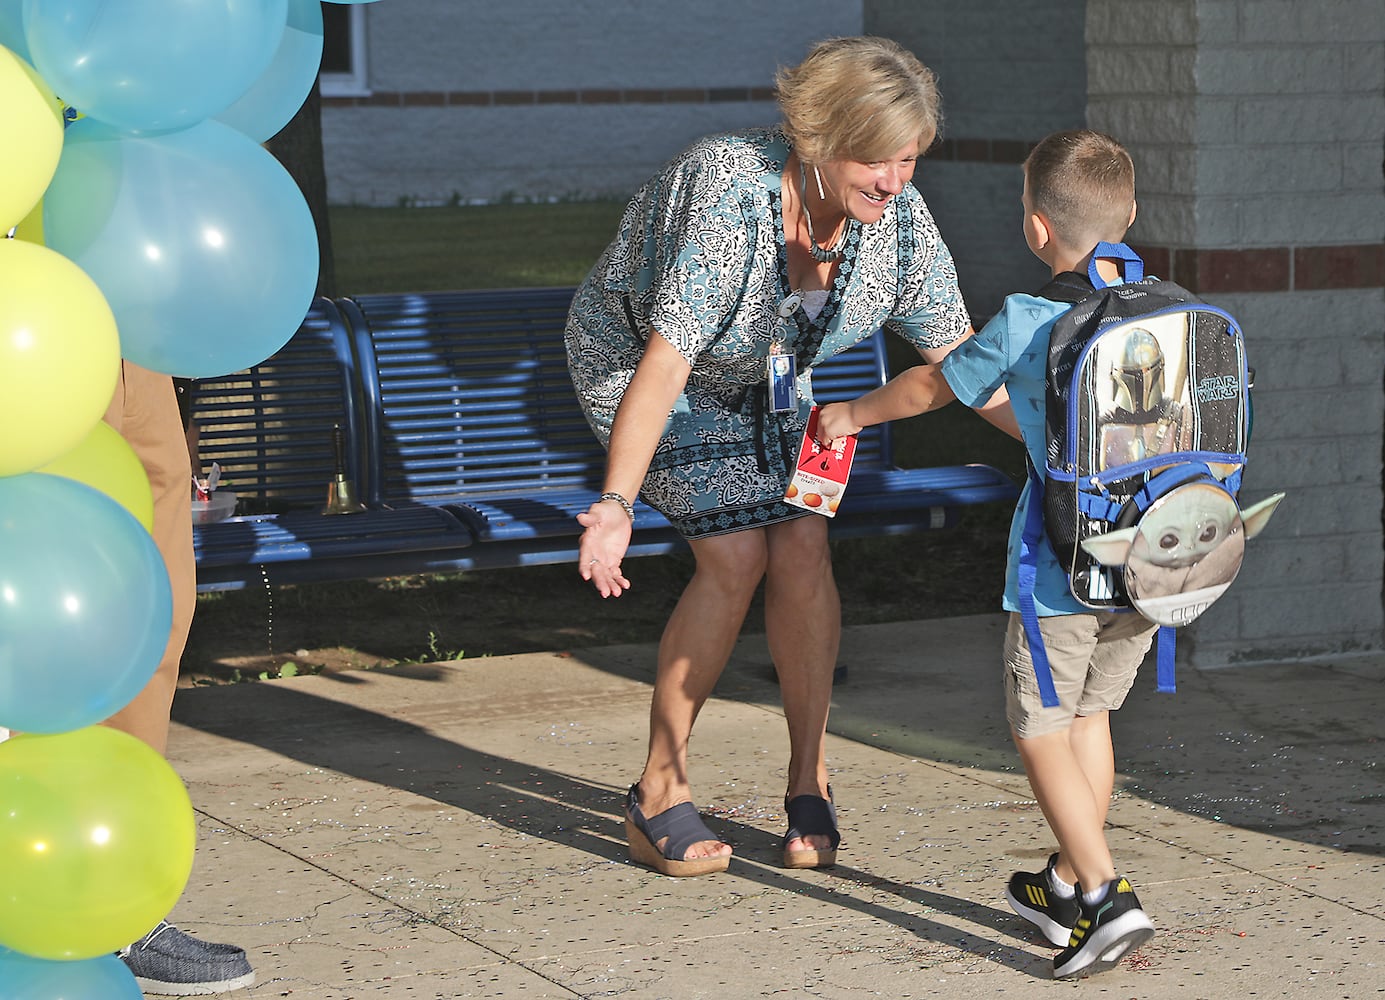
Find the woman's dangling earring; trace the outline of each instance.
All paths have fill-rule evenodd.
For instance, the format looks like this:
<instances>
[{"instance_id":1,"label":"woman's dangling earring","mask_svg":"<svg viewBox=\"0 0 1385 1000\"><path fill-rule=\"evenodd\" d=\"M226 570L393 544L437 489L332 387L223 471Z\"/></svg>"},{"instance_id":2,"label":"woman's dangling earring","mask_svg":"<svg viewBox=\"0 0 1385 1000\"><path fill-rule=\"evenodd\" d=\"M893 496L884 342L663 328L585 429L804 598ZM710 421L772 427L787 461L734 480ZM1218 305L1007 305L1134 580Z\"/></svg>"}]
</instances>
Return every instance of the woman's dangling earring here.
<instances>
[{"instance_id":1,"label":"woman's dangling earring","mask_svg":"<svg viewBox=\"0 0 1385 1000\"><path fill-rule=\"evenodd\" d=\"M818 263L830 263L841 259L849 230L849 221L844 220L839 236L831 248L822 248L817 243L807 202L806 170L801 159L799 163L802 210L809 240L809 252ZM825 195L822 191L820 176L815 165L814 170L818 180L820 194L825 202Z\"/></svg>"},{"instance_id":2,"label":"woman's dangling earring","mask_svg":"<svg viewBox=\"0 0 1385 1000\"><path fill-rule=\"evenodd\" d=\"M821 200L825 201L825 194L818 166L814 164L814 171L817 188Z\"/></svg>"}]
</instances>

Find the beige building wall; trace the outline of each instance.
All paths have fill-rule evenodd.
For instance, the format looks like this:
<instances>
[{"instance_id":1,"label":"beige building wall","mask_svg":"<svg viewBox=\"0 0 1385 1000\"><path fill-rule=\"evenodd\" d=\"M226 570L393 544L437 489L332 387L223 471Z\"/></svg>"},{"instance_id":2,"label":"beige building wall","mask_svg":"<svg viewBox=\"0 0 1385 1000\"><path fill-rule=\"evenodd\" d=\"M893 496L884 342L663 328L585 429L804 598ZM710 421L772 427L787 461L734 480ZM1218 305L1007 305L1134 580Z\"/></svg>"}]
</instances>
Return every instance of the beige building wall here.
<instances>
[{"instance_id":1,"label":"beige building wall","mask_svg":"<svg viewBox=\"0 0 1385 1000\"><path fill-rule=\"evenodd\" d=\"M1089 123L1123 138L1138 161L1140 220L1135 238L1153 267L1241 319L1256 380L1253 432L1243 500L1254 501L1278 489L1289 493L1264 535L1250 543L1239 581L1190 631L1184 650L1194 663L1213 664L1378 649L1382 644L1382 427L1385 423L1385 177L1385 5L1376 0L1331 0L1310 4L1269 0L1171 0L1157 4L1088 0L1086 18Z\"/></svg>"}]
</instances>

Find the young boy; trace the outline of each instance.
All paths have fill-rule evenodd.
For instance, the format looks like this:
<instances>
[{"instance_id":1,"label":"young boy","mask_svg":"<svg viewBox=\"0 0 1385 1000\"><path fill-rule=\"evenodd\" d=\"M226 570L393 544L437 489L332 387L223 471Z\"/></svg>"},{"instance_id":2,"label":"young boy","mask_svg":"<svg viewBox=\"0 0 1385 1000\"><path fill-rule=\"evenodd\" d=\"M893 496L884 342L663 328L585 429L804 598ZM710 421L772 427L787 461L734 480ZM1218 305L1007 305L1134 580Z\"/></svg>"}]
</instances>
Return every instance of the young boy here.
<instances>
[{"instance_id":1,"label":"young boy","mask_svg":"<svg viewBox=\"0 0 1385 1000\"><path fill-rule=\"evenodd\" d=\"M1014 873L1005 892L1011 906L1063 949L1054 959L1055 978L1077 977L1108 969L1154 932L1127 879L1118 877L1103 831L1115 776L1108 714L1121 706L1157 627L1134 612L1092 612L1071 596L1067 576L1045 538L1040 548L1034 595L1060 706L1043 708L1018 607L1017 556L1031 490L1026 485L1013 519L1003 607L1011 613L1003 657L1007 720L1034 794L1060 846L1042 873ZM1049 334L1054 322L1070 305L1022 293L1008 296L1000 313L976 336L960 343L940 364L909 368L881 388L852 401L823 407L818 436L825 442L875 424L935 409L956 398L977 407L1006 386L1030 461L1041 470L1045 461L1044 399ZM1068 270L1085 273L1098 242L1120 243L1135 215L1133 162L1123 146L1107 136L1085 129L1052 134L1036 146L1024 163L1023 230L1029 249L1057 275ZM1097 271L1108 284L1120 282L1120 264L1112 259L1097 259Z\"/></svg>"}]
</instances>

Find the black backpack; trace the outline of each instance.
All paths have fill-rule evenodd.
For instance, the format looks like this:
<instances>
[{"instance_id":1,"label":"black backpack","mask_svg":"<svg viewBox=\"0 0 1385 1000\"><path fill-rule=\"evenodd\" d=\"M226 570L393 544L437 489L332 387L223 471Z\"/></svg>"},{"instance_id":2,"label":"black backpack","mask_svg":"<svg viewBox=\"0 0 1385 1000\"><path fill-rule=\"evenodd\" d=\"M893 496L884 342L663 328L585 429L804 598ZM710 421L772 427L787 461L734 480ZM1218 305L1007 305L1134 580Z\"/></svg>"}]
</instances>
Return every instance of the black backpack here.
<instances>
[{"instance_id":1,"label":"black backpack","mask_svg":"<svg viewBox=\"0 0 1385 1000\"><path fill-rule=\"evenodd\" d=\"M1083 605L1098 611L1131 608L1159 625L1159 690L1173 691L1174 628L1194 621L1227 589L1240 569L1246 541L1260 532L1282 497L1281 492L1242 512L1238 500L1250 428L1250 380L1241 328L1234 318L1173 282L1144 276L1143 261L1125 244L1101 243L1086 274L1062 273L1036 294L1074 305L1055 321L1050 337L1046 389L1046 468L1031 469L1030 519L1021 552L1020 604L1045 706L1057 705L1032 598L1034 547L1043 531L1069 576L1070 592ZM1106 286L1096 272L1096 258L1123 261L1125 283Z\"/></svg>"}]
</instances>

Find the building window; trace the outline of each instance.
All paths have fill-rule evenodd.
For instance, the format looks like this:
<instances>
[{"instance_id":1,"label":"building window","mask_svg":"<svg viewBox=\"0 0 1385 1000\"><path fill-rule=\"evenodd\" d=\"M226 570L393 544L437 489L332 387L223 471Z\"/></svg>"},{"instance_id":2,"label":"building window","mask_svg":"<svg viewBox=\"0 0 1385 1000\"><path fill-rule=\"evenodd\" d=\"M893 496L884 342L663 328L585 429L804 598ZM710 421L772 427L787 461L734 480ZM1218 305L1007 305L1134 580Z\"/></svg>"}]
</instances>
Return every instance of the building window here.
<instances>
[{"instance_id":1,"label":"building window","mask_svg":"<svg viewBox=\"0 0 1385 1000\"><path fill-rule=\"evenodd\" d=\"M324 32L323 53L320 75L321 93L325 96L368 96L365 37L365 11L363 5L324 3L322 7Z\"/></svg>"}]
</instances>

